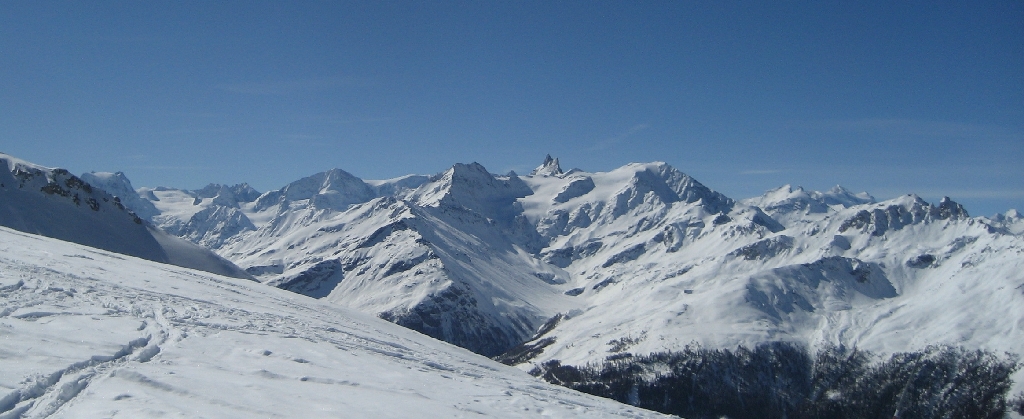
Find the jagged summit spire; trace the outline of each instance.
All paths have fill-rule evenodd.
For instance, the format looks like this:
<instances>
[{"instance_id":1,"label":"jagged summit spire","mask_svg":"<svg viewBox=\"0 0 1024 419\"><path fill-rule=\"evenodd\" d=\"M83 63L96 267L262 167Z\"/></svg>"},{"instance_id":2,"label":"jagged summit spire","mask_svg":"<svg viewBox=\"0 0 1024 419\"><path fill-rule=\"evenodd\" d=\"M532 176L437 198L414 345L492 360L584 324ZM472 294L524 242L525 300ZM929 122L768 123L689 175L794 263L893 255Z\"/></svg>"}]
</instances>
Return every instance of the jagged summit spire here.
<instances>
[{"instance_id":1,"label":"jagged summit spire","mask_svg":"<svg viewBox=\"0 0 1024 419\"><path fill-rule=\"evenodd\" d=\"M545 158L544 162L530 173L531 176L555 176L563 174L563 172L560 166L557 158L552 158L549 153Z\"/></svg>"}]
</instances>

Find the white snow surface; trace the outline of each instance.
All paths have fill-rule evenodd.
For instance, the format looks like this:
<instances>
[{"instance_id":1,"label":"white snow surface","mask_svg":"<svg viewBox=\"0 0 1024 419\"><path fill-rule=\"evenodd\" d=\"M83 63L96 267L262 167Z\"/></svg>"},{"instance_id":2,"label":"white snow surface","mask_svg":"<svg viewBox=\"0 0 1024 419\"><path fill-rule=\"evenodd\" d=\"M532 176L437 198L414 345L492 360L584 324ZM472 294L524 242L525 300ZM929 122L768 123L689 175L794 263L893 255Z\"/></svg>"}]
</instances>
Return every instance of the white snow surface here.
<instances>
[{"instance_id":1,"label":"white snow surface","mask_svg":"<svg viewBox=\"0 0 1024 419\"><path fill-rule=\"evenodd\" d=\"M0 227L0 418L78 417L141 418L173 417L262 418L287 417L657 417L661 415L547 384L511 367L358 312L257 283L162 264Z\"/></svg>"},{"instance_id":2,"label":"white snow surface","mask_svg":"<svg viewBox=\"0 0 1024 419\"><path fill-rule=\"evenodd\" d=\"M144 219L149 219L160 212L151 202L142 198L131 184L130 181L123 172L91 172L82 174L81 179L95 187L101 188L112 195L120 198L122 204L129 208L139 216Z\"/></svg>"},{"instance_id":3,"label":"white snow surface","mask_svg":"<svg viewBox=\"0 0 1024 419\"><path fill-rule=\"evenodd\" d=\"M599 363L610 357L677 350L694 345L719 348L752 347L765 341L791 341L813 350L824 345L850 345L883 355L943 344L1021 354L1024 331L1024 219L1014 210L991 218L971 217L951 199L932 204L910 195L878 203L868 193L854 193L838 186L824 193L787 185L757 197L735 201L664 163L632 163L608 172L561 171L556 159L548 159L530 176L496 176L477 164L459 164L436 176L365 182L373 197L353 179L344 180L357 195L344 197L347 206L316 206L315 195L283 202L281 190L265 193L259 200L273 205L240 208L258 228L231 236L218 251L265 282L376 315L464 346L483 340L497 344L527 340L526 345L550 344L518 366L525 370L555 358L568 365ZM1017 373L1014 393L1024 390L1024 372ZM467 330L500 330L494 335L465 335ZM557 318L543 335L534 335L546 320ZM155 206L170 213L176 210L162 199ZM474 348L485 353L496 346Z\"/></svg>"}]
</instances>

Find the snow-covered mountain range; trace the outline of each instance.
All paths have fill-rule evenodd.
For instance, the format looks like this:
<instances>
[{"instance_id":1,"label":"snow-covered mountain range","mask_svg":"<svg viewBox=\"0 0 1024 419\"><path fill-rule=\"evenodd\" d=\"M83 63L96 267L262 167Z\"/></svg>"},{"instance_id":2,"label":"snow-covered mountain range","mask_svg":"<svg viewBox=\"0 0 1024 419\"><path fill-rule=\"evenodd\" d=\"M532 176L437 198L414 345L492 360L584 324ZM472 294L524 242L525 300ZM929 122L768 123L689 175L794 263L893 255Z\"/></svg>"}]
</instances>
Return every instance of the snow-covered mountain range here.
<instances>
[{"instance_id":1,"label":"snow-covered mountain range","mask_svg":"<svg viewBox=\"0 0 1024 419\"><path fill-rule=\"evenodd\" d=\"M573 366L692 347L729 348L783 341L813 349L833 345L856 347L884 354L946 344L997 352L1021 353L1024 332L1024 218L1014 210L992 218L970 216L963 207L947 198L933 205L911 194L879 203L867 193L853 193L838 186L824 193L784 186L757 197L739 200L724 196L665 163L629 164L608 172L562 171L558 160L549 157L529 175L494 175L479 164L458 164L437 175L366 181L338 169L316 174L262 195L247 185L211 185L197 192L162 187L133 190L123 174L84 174L83 179L102 179L106 189L120 191L123 204L165 231L210 248L264 283L366 313L529 370L552 359ZM1024 374L1017 372L1014 392L1024 391Z\"/></svg>"},{"instance_id":2,"label":"snow-covered mountain range","mask_svg":"<svg viewBox=\"0 0 1024 419\"><path fill-rule=\"evenodd\" d=\"M972 216L950 199L934 205L910 195L883 202L838 187L823 193L786 186L739 202L714 191L665 163L631 164L606 173L563 172L557 160L549 158L529 176L491 174L479 164L459 164L434 177L413 176L387 181L364 182L338 169L318 174L255 198L236 199L230 187L210 186L219 193L202 195L172 190L142 190L160 210L168 230L187 224L184 236L212 247L265 282L374 314L491 356L515 345L555 318L531 343L544 345L532 362L554 359L572 363L593 362L626 350L642 353L681 347L693 343L725 347L779 339L809 344L844 343L885 351L944 342L1011 351L1020 340L1021 317L992 317L991 303L1024 314L1021 218L1014 210L994 219Z\"/></svg>"}]
</instances>

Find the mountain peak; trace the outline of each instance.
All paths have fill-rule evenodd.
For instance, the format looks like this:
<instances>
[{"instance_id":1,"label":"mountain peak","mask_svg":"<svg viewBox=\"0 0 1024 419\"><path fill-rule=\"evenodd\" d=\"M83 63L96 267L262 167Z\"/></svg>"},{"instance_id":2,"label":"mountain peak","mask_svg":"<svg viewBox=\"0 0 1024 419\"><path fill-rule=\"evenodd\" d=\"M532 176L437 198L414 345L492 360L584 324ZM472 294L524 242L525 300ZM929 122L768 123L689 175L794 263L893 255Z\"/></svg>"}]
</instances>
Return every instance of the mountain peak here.
<instances>
[{"instance_id":1,"label":"mountain peak","mask_svg":"<svg viewBox=\"0 0 1024 419\"><path fill-rule=\"evenodd\" d=\"M449 171L453 178L462 178L475 177L488 178L493 177L482 164L475 162L467 164L461 163L457 163L452 166Z\"/></svg>"},{"instance_id":2,"label":"mountain peak","mask_svg":"<svg viewBox=\"0 0 1024 419\"><path fill-rule=\"evenodd\" d=\"M969 218L969 215L965 208L960 204L952 200L948 197L943 197L936 209L938 218L945 219L962 219Z\"/></svg>"},{"instance_id":3,"label":"mountain peak","mask_svg":"<svg viewBox=\"0 0 1024 419\"><path fill-rule=\"evenodd\" d=\"M533 192L517 177L511 176L507 179L498 179L479 163L474 162L469 164L457 163L448 170L433 177L429 183L423 185L415 194L421 205L432 206L444 203L453 204L473 209L479 209L492 206L495 202L513 202L516 198L528 195Z\"/></svg>"},{"instance_id":4,"label":"mountain peak","mask_svg":"<svg viewBox=\"0 0 1024 419\"><path fill-rule=\"evenodd\" d=\"M531 172L531 176L556 176L564 174L560 167L558 158L553 158L548 154L541 165L536 168Z\"/></svg>"},{"instance_id":5,"label":"mountain peak","mask_svg":"<svg viewBox=\"0 0 1024 419\"><path fill-rule=\"evenodd\" d=\"M849 207L862 204L867 204L876 202L874 197L866 192L854 193L840 185L836 185L828 191L822 194L822 202L828 205L841 205L844 207Z\"/></svg>"},{"instance_id":6,"label":"mountain peak","mask_svg":"<svg viewBox=\"0 0 1024 419\"><path fill-rule=\"evenodd\" d=\"M150 201L141 198L136 191L127 177L123 172L118 171L113 173L105 172L97 172L83 173L80 178L87 183L95 187L102 189L112 195L118 197L123 205L134 212L139 216L148 220L160 212Z\"/></svg>"},{"instance_id":7,"label":"mountain peak","mask_svg":"<svg viewBox=\"0 0 1024 419\"><path fill-rule=\"evenodd\" d=\"M349 205L368 201L373 198L375 194L369 186L360 179L343 170L334 168L328 171L319 173L289 184L282 190L286 200L291 201L310 199L313 204L320 208L329 208L337 210L345 209Z\"/></svg>"}]
</instances>

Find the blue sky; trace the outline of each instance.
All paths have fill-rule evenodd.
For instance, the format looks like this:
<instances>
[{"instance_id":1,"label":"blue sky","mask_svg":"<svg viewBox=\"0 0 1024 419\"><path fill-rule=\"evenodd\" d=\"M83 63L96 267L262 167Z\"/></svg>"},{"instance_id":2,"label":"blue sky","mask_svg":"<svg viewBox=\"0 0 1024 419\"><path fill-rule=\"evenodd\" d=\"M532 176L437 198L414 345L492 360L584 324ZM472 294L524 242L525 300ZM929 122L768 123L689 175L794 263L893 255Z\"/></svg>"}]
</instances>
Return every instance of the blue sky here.
<instances>
[{"instance_id":1,"label":"blue sky","mask_svg":"<svg viewBox=\"0 0 1024 419\"><path fill-rule=\"evenodd\" d=\"M787 183L821 191L838 184L885 199L912 192L934 202L947 194L976 216L1024 206L1024 2L678 2L590 1L268 2L148 1L40 2L0 1L0 151L44 165L65 167L74 172L123 170L136 186L201 187L208 183L250 183L262 192L334 166L367 179L437 173L457 162L480 162L493 172L530 172L548 153L561 159L563 167L602 172L634 161L664 161L734 198L746 198Z\"/></svg>"}]
</instances>

